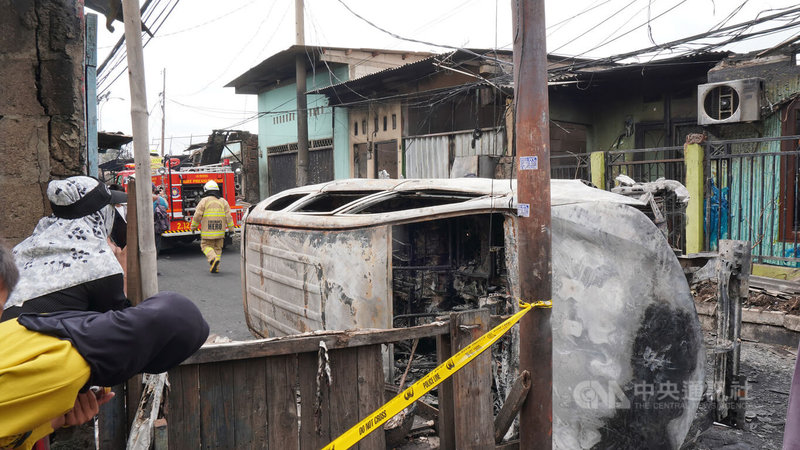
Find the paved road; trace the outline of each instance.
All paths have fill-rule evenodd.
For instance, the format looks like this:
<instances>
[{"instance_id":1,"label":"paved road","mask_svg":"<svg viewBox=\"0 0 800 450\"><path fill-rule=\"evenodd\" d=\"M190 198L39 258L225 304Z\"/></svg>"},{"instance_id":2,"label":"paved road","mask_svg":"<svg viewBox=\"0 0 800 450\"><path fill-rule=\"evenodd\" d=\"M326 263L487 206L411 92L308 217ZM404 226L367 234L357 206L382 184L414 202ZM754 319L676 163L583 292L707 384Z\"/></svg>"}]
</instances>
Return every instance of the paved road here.
<instances>
[{"instance_id":1,"label":"paved road","mask_svg":"<svg viewBox=\"0 0 800 450\"><path fill-rule=\"evenodd\" d=\"M210 325L211 333L237 340L250 340L254 338L247 328L243 311L240 274L240 253L239 240L237 239L224 250L219 274L209 274L209 266L204 256L200 251L198 242L163 249L158 259L158 275L159 290L175 291L185 295L196 303Z\"/></svg>"}]
</instances>

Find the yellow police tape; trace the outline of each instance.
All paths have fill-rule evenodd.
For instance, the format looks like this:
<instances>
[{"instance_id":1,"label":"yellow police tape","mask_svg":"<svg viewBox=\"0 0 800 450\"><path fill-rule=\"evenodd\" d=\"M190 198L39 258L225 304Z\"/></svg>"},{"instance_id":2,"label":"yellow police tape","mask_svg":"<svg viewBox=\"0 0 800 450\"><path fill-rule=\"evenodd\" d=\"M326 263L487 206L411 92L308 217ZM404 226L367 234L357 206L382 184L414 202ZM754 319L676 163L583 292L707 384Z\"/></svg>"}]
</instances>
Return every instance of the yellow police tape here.
<instances>
[{"instance_id":1,"label":"yellow police tape","mask_svg":"<svg viewBox=\"0 0 800 450\"><path fill-rule=\"evenodd\" d=\"M391 418L458 371L488 348L507 332L532 308L552 308L552 300L529 303L520 302L521 310L496 327L480 337L458 352L442 364L413 384L367 417L355 425L323 448L325 450L346 449L351 447Z\"/></svg>"}]
</instances>

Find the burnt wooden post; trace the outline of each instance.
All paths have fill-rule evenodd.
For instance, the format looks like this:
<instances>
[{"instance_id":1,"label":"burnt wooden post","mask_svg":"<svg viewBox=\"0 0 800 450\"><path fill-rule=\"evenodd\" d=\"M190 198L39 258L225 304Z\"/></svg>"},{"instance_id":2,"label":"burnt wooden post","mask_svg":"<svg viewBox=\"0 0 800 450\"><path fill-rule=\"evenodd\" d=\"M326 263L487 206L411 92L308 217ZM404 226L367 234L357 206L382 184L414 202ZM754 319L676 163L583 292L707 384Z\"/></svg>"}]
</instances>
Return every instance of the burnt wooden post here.
<instances>
[{"instance_id":1,"label":"burnt wooden post","mask_svg":"<svg viewBox=\"0 0 800 450\"><path fill-rule=\"evenodd\" d=\"M528 302L551 300L552 294L550 172L549 127L545 11L544 0L519 0L512 11L514 48L513 52L515 93L514 100L515 125L514 136L515 147L518 157L518 262L521 300ZM552 448L552 333L549 309L533 309L520 322L520 371L528 370L531 375L531 387L520 413L520 448Z\"/></svg>"},{"instance_id":2,"label":"burnt wooden post","mask_svg":"<svg viewBox=\"0 0 800 450\"><path fill-rule=\"evenodd\" d=\"M717 270L718 281L717 310L717 329L713 386L716 420L740 428L744 425L746 377L739 373L741 338L742 304L749 292L749 278L751 267L751 250L749 241L719 240L719 256Z\"/></svg>"}]
</instances>

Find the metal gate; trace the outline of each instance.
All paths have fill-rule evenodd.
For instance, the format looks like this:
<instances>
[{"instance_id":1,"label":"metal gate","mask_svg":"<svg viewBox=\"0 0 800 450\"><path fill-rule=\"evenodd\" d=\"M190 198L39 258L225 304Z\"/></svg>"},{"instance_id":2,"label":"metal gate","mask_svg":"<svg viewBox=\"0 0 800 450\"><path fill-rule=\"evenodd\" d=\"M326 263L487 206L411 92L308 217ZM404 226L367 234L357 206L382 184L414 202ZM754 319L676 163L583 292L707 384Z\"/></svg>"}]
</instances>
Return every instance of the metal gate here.
<instances>
[{"instance_id":1,"label":"metal gate","mask_svg":"<svg viewBox=\"0 0 800 450\"><path fill-rule=\"evenodd\" d=\"M273 195L287 189L296 187L296 170L297 150L270 154L268 156L268 167L269 195ZM334 170L333 149L329 147L309 151L309 159L308 176L309 184L315 184L330 181L334 179Z\"/></svg>"}]
</instances>

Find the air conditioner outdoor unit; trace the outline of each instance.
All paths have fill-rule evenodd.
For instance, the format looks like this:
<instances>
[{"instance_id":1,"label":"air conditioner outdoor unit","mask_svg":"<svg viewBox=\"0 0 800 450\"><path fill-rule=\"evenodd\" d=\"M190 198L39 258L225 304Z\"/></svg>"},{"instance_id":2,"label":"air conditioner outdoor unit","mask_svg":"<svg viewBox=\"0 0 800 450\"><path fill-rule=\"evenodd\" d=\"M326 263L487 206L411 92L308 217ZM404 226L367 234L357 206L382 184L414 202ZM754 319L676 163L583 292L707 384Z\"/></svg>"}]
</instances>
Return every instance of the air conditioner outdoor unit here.
<instances>
[{"instance_id":1,"label":"air conditioner outdoor unit","mask_svg":"<svg viewBox=\"0 0 800 450\"><path fill-rule=\"evenodd\" d=\"M759 77L698 85L698 125L705 125L757 121L761 119L761 99L762 81Z\"/></svg>"}]
</instances>

